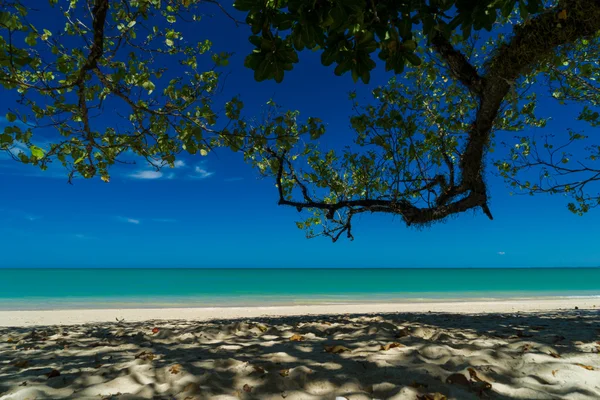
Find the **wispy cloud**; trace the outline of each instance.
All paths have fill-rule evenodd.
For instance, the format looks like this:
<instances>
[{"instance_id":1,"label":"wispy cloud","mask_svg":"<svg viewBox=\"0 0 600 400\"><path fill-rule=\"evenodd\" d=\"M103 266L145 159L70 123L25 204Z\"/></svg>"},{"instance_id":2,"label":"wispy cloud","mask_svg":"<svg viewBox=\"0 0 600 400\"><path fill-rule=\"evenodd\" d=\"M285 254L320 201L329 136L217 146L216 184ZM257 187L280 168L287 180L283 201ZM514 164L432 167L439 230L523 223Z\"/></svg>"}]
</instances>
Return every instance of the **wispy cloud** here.
<instances>
[{"instance_id":1,"label":"wispy cloud","mask_svg":"<svg viewBox=\"0 0 600 400\"><path fill-rule=\"evenodd\" d=\"M122 222L129 223L137 225L140 224L141 220L127 217L117 217L118 220Z\"/></svg>"},{"instance_id":2,"label":"wispy cloud","mask_svg":"<svg viewBox=\"0 0 600 400\"><path fill-rule=\"evenodd\" d=\"M158 166L161 167L161 170L151 169L142 169L128 175L126 175L130 178L144 180L168 179L174 179L177 175L173 172L168 173L164 172L164 168L170 169L168 165L164 164ZM179 169L186 168L186 163L182 160L176 160L173 165L173 169Z\"/></svg>"},{"instance_id":3,"label":"wispy cloud","mask_svg":"<svg viewBox=\"0 0 600 400\"><path fill-rule=\"evenodd\" d=\"M205 167L204 162L203 164L197 165L194 169L194 175L189 175L191 178L196 179L204 179L208 178L213 175L214 175L214 172L210 171Z\"/></svg>"},{"instance_id":4,"label":"wispy cloud","mask_svg":"<svg viewBox=\"0 0 600 400\"><path fill-rule=\"evenodd\" d=\"M497 254L502 256L503 255L507 254L503 251L499 251Z\"/></svg>"},{"instance_id":5,"label":"wispy cloud","mask_svg":"<svg viewBox=\"0 0 600 400\"><path fill-rule=\"evenodd\" d=\"M27 214L26 213L25 218L25 219L32 222L38 220L42 218L43 217Z\"/></svg>"},{"instance_id":6,"label":"wispy cloud","mask_svg":"<svg viewBox=\"0 0 600 400\"><path fill-rule=\"evenodd\" d=\"M163 175L164 174L160 171L152 170L141 170L127 176L131 177L129 178L148 180L158 179L162 177Z\"/></svg>"}]
</instances>

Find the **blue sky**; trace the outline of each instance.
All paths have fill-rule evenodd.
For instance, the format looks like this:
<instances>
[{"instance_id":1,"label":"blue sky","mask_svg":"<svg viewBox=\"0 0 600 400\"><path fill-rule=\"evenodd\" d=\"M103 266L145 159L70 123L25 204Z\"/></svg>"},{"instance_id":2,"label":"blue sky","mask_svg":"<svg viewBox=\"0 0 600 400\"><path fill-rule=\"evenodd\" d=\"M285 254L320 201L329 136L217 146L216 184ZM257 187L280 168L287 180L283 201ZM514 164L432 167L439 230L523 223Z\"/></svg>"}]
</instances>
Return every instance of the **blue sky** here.
<instances>
[{"instance_id":1,"label":"blue sky","mask_svg":"<svg viewBox=\"0 0 600 400\"><path fill-rule=\"evenodd\" d=\"M600 215L596 210L581 218L566 210L567 199L560 196L511 196L501 180L490 175L491 208L496 220L491 221L479 213L468 213L425 229L406 228L396 216L362 215L354 223L355 240L334 242L324 238L308 240L293 222L300 218L295 209L278 207L276 189L272 181L262 180L238 155L226 150L218 150L205 157L184 155L176 168L156 173L140 164L115 171L110 182L76 180L74 185L67 184L66 173L58 168L43 173L32 167L22 166L0 154L0 250L0 267L399 267L499 267L600 266L599 232ZM239 93L249 114L260 112L260 105L272 98L285 107L300 110L303 116L320 116L329 126L323 141L325 146L352 135L347 118L352 114L347 92L356 88L360 97L367 97L370 89L387 81L392 75L379 69L368 86L353 83L349 76L335 77L332 68L321 67L318 53L303 52L300 62L281 84L253 81L253 72L243 67L243 58L250 50L247 27L235 28L232 22L219 15L202 21L195 34L212 40L216 51L234 51L222 96L223 100ZM573 119L569 112L548 104L549 114L565 116L552 121L548 128L562 133ZM14 100L13 94L2 91L0 99L0 115L4 115ZM0 117L0 126L7 122Z\"/></svg>"}]
</instances>

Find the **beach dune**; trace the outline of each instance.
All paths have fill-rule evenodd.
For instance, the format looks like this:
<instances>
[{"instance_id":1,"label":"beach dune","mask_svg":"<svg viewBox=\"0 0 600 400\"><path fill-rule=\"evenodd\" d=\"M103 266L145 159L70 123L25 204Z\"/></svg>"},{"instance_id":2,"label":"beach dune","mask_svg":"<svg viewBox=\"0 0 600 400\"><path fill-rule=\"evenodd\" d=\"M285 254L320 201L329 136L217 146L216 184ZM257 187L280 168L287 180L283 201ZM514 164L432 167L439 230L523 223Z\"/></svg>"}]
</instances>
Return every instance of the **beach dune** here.
<instances>
[{"instance_id":1,"label":"beach dune","mask_svg":"<svg viewBox=\"0 0 600 400\"><path fill-rule=\"evenodd\" d=\"M600 315L592 299L555 299L534 301L427 303L212 309L6 311L0 312L0 399L66 398L99 399L337 399L600 399Z\"/></svg>"}]
</instances>

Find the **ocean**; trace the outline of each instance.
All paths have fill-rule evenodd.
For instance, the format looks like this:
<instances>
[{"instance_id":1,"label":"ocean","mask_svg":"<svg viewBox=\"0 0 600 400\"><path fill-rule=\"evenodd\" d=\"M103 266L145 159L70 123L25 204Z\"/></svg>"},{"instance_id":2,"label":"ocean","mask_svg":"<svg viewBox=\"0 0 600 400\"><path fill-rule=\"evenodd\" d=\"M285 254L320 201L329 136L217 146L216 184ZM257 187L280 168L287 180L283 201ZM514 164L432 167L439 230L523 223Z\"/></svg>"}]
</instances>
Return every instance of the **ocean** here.
<instances>
[{"instance_id":1,"label":"ocean","mask_svg":"<svg viewBox=\"0 0 600 400\"><path fill-rule=\"evenodd\" d=\"M513 298L580 296L598 296L600 305L600 268L561 268L483 269L461 268L365 269L262 269L258 268L220 269L173 269L169 268L101 269L0 269L0 309L118 308L127 307L179 307L273 305L413 301Z\"/></svg>"}]
</instances>

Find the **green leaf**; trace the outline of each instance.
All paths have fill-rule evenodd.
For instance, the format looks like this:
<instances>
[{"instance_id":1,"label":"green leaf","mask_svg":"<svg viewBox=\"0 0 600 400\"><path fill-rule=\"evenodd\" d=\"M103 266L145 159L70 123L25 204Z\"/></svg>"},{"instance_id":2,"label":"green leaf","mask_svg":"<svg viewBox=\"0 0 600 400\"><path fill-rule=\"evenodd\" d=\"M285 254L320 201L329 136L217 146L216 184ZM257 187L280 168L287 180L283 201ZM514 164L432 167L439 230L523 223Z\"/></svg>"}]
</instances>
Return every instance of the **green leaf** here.
<instances>
[{"instance_id":1,"label":"green leaf","mask_svg":"<svg viewBox=\"0 0 600 400\"><path fill-rule=\"evenodd\" d=\"M15 122L17 118L15 114L9 112L9 113L6 114L6 118L8 122Z\"/></svg>"},{"instance_id":2,"label":"green leaf","mask_svg":"<svg viewBox=\"0 0 600 400\"><path fill-rule=\"evenodd\" d=\"M33 145L28 149L30 149L32 156L38 159L40 159L44 157L44 150L34 145Z\"/></svg>"},{"instance_id":3,"label":"green leaf","mask_svg":"<svg viewBox=\"0 0 600 400\"><path fill-rule=\"evenodd\" d=\"M155 87L154 83L150 81L147 81L143 83L142 86L144 89L148 90L148 93L151 94L155 88Z\"/></svg>"}]
</instances>

